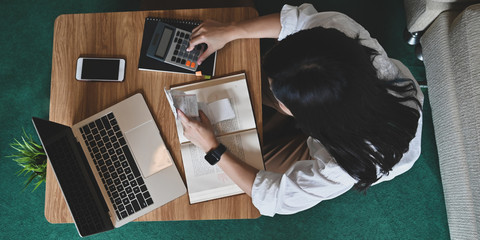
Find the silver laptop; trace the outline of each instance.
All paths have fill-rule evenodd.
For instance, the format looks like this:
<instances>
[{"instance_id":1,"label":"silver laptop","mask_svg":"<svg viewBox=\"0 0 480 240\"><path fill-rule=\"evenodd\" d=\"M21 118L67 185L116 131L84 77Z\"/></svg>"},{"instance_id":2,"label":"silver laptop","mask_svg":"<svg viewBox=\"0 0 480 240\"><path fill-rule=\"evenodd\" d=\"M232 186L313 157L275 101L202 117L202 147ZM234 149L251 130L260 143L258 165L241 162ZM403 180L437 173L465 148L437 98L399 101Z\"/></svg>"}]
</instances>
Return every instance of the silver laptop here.
<instances>
[{"instance_id":1,"label":"silver laptop","mask_svg":"<svg viewBox=\"0 0 480 240\"><path fill-rule=\"evenodd\" d=\"M33 122L61 188L80 236L87 236L119 227L181 196L187 192L185 186L142 95L136 94L70 127L38 118L33 118Z\"/></svg>"}]
</instances>

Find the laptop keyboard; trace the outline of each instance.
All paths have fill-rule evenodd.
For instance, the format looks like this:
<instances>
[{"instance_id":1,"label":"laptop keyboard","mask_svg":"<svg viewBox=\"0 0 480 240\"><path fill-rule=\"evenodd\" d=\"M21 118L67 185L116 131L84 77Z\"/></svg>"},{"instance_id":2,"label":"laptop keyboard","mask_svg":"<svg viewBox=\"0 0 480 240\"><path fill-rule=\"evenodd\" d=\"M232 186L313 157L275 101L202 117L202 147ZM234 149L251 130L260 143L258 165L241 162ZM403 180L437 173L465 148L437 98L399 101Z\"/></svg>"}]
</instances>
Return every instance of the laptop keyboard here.
<instances>
[{"instance_id":1,"label":"laptop keyboard","mask_svg":"<svg viewBox=\"0 0 480 240\"><path fill-rule=\"evenodd\" d=\"M136 163L117 122L113 113L110 113L80 128L80 130L93 160L112 203L115 209L116 214L119 220L124 218L152 204L153 201L144 182Z\"/></svg>"}]
</instances>

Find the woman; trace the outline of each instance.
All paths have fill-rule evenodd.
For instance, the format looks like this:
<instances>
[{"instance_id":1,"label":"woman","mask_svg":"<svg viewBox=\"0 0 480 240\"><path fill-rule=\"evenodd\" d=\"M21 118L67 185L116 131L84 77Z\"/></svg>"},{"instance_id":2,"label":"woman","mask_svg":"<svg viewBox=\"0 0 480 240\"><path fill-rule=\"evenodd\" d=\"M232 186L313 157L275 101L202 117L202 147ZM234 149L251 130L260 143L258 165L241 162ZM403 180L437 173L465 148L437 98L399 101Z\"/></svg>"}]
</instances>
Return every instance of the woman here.
<instances>
[{"instance_id":1,"label":"woman","mask_svg":"<svg viewBox=\"0 0 480 240\"><path fill-rule=\"evenodd\" d=\"M323 200L334 198L353 188L363 192L372 185L388 180L410 169L420 154L422 94L408 69L398 61L389 58L376 40L371 38L367 31L347 16L334 12L317 12L310 3L296 7L285 5L280 13L241 22L228 24L211 21L206 21L192 32L191 48L200 43L208 44L208 50L200 57L200 61L229 42L241 38L277 38L281 41L267 53L263 61L263 67L270 86L264 89L263 103L272 106L282 113L294 117L297 126L309 137L302 141L296 141L299 135L280 149L292 152L285 158L267 154L266 171L259 171L243 163L227 150L221 156L218 164L226 174L250 196L262 215L291 214L313 207ZM200 113L200 121L189 119L179 110L185 136L206 152L218 149L219 143L205 114ZM297 152L303 147L309 152L309 157Z\"/></svg>"}]
</instances>

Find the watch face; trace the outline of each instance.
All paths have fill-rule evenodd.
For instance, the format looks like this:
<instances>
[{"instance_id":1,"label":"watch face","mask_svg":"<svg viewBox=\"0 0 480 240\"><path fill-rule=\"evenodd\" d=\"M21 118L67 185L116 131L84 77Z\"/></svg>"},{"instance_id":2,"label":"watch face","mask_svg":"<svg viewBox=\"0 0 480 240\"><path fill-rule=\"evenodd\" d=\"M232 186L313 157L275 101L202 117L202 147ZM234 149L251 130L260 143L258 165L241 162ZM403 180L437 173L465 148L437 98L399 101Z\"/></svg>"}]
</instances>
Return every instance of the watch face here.
<instances>
[{"instance_id":1,"label":"watch face","mask_svg":"<svg viewBox=\"0 0 480 240\"><path fill-rule=\"evenodd\" d=\"M214 165L219 161L222 155L226 150L226 147L222 144L218 144L220 145L216 148L212 150L205 155L205 159L212 165Z\"/></svg>"},{"instance_id":2,"label":"watch face","mask_svg":"<svg viewBox=\"0 0 480 240\"><path fill-rule=\"evenodd\" d=\"M214 155L210 153L210 154L205 155L205 159L212 165L216 164L219 160L220 159L217 159Z\"/></svg>"}]
</instances>

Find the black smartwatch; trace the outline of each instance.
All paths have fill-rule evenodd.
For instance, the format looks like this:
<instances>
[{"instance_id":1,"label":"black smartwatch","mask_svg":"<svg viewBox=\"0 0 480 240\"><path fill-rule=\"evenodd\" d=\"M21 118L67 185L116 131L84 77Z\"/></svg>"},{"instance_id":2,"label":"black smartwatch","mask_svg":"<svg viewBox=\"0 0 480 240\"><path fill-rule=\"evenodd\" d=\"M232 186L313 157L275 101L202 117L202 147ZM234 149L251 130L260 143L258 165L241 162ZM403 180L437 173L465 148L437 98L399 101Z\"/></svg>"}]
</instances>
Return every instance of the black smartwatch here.
<instances>
[{"instance_id":1,"label":"black smartwatch","mask_svg":"<svg viewBox=\"0 0 480 240\"><path fill-rule=\"evenodd\" d=\"M212 166L219 162L220 159L222 155L226 150L226 147L222 144L220 143L216 148L208 152L205 156L205 158L209 164L213 165Z\"/></svg>"}]
</instances>

